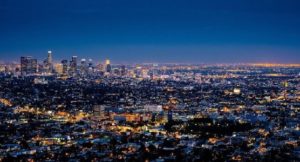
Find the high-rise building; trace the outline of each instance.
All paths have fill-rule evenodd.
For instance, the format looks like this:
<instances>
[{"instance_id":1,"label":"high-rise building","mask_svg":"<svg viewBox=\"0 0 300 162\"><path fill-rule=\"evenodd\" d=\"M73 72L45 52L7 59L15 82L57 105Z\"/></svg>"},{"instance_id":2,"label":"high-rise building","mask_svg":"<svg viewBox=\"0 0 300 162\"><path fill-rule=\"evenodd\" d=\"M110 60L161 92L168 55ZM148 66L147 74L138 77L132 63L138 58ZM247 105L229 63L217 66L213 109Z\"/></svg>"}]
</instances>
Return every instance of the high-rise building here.
<instances>
[{"instance_id":1,"label":"high-rise building","mask_svg":"<svg viewBox=\"0 0 300 162\"><path fill-rule=\"evenodd\" d=\"M125 65L122 65L121 68L121 74L122 76L126 75L126 69Z\"/></svg>"},{"instance_id":2,"label":"high-rise building","mask_svg":"<svg viewBox=\"0 0 300 162\"><path fill-rule=\"evenodd\" d=\"M37 63L37 59L34 59L30 56L24 56L26 57L21 57L21 74L23 75L32 74L37 72L38 65Z\"/></svg>"},{"instance_id":3,"label":"high-rise building","mask_svg":"<svg viewBox=\"0 0 300 162\"><path fill-rule=\"evenodd\" d=\"M158 64L153 64L153 65L150 72L150 78L153 79L157 77L158 73Z\"/></svg>"},{"instance_id":4,"label":"high-rise building","mask_svg":"<svg viewBox=\"0 0 300 162\"><path fill-rule=\"evenodd\" d=\"M82 74L86 74L88 70L87 71L88 68L86 59L82 58L84 59L81 59L80 69L80 73Z\"/></svg>"},{"instance_id":5,"label":"high-rise building","mask_svg":"<svg viewBox=\"0 0 300 162\"><path fill-rule=\"evenodd\" d=\"M42 69L41 67L42 72L48 73L52 73L53 71L52 55L52 51L48 51L48 53L47 57L43 62L43 64Z\"/></svg>"},{"instance_id":6,"label":"high-rise building","mask_svg":"<svg viewBox=\"0 0 300 162\"><path fill-rule=\"evenodd\" d=\"M88 67L91 68L93 67L92 59L88 59Z\"/></svg>"},{"instance_id":7,"label":"high-rise building","mask_svg":"<svg viewBox=\"0 0 300 162\"><path fill-rule=\"evenodd\" d=\"M112 69L110 64L110 60L108 58L105 62L106 72L111 73Z\"/></svg>"},{"instance_id":8,"label":"high-rise building","mask_svg":"<svg viewBox=\"0 0 300 162\"><path fill-rule=\"evenodd\" d=\"M62 67L62 72L63 74L67 74L68 70L68 60L63 60L61 61Z\"/></svg>"},{"instance_id":9,"label":"high-rise building","mask_svg":"<svg viewBox=\"0 0 300 162\"><path fill-rule=\"evenodd\" d=\"M56 64L55 64L54 68L55 66L55 71L59 74L63 74L63 64L58 63Z\"/></svg>"},{"instance_id":10,"label":"high-rise building","mask_svg":"<svg viewBox=\"0 0 300 162\"><path fill-rule=\"evenodd\" d=\"M88 72L89 74L93 73L94 67L93 66L93 62L92 61L94 60L90 59L88 61Z\"/></svg>"},{"instance_id":11,"label":"high-rise building","mask_svg":"<svg viewBox=\"0 0 300 162\"><path fill-rule=\"evenodd\" d=\"M31 73L32 74L37 72L38 65L37 60L38 59L31 59L30 62L30 66L29 70L30 68L29 73Z\"/></svg>"},{"instance_id":12,"label":"high-rise building","mask_svg":"<svg viewBox=\"0 0 300 162\"><path fill-rule=\"evenodd\" d=\"M48 51L47 63L48 62L51 66L52 64L52 51Z\"/></svg>"},{"instance_id":13,"label":"high-rise building","mask_svg":"<svg viewBox=\"0 0 300 162\"><path fill-rule=\"evenodd\" d=\"M77 70L77 56L72 56L72 58L70 62L70 73L72 74L76 74Z\"/></svg>"},{"instance_id":14,"label":"high-rise building","mask_svg":"<svg viewBox=\"0 0 300 162\"><path fill-rule=\"evenodd\" d=\"M43 65L43 72L50 73L54 72L53 71L52 55L52 51L48 51L48 55L46 59L44 60Z\"/></svg>"},{"instance_id":15,"label":"high-rise building","mask_svg":"<svg viewBox=\"0 0 300 162\"><path fill-rule=\"evenodd\" d=\"M32 58L30 57L21 57L20 64L21 62L21 74L24 75L26 74L27 70L27 66L29 61L28 60Z\"/></svg>"}]
</instances>

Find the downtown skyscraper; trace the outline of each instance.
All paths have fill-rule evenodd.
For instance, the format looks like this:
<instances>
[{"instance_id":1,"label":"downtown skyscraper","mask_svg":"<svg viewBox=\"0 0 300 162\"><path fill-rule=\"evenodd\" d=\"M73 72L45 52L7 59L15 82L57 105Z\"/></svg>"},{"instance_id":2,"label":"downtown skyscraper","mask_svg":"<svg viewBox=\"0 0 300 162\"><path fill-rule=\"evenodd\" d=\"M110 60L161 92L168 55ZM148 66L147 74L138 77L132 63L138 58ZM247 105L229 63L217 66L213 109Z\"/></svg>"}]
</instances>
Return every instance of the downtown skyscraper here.
<instances>
[{"instance_id":1,"label":"downtown skyscraper","mask_svg":"<svg viewBox=\"0 0 300 162\"><path fill-rule=\"evenodd\" d=\"M20 62L21 60L21 73L22 75L33 74L37 72L37 66L38 68L37 59L35 59L30 56L22 56Z\"/></svg>"}]
</instances>

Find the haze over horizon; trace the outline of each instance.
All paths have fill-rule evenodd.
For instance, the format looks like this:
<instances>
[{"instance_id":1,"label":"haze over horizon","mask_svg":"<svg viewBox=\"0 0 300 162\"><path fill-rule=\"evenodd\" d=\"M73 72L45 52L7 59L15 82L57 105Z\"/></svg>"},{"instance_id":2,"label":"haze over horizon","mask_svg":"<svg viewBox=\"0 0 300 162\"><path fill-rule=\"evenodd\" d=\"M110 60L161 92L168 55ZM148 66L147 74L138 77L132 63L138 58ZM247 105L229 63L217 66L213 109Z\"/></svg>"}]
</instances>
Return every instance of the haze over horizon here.
<instances>
[{"instance_id":1,"label":"haze over horizon","mask_svg":"<svg viewBox=\"0 0 300 162\"><path fill-rule=\"evenodd\" d=\"M221 0L203 1L190 0L186 1L180 0L167 0L163 1L155 0L149 1L127 0L104 0L100 1L94 0L87 1L81 0L75 0L71 2L67 0L29 0L25 1L13 0L0 0L0 61L19 61L20 56L32 55L40 60L46 58L48 50L52 50L54 59L58 61L62 59L70 59L74 54L81 58L91 58L95 61L101 61L108 58L117 63L143 63L147 62L168 63L246 63L259 62L282 63L299 63L300 57L300 1L294 0L285 1L281 0L233 0L225 1Z\"/></svg>"}]
</instances>

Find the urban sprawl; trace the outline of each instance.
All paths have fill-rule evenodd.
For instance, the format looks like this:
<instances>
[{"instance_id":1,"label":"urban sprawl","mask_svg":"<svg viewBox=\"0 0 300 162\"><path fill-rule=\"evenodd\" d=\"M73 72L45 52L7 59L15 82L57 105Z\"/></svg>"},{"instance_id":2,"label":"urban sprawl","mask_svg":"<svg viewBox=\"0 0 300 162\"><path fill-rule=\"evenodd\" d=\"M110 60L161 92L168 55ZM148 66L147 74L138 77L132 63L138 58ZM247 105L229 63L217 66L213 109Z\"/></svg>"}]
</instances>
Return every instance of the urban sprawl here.
<instances>
[{"instance_id":1,"label":"urban sprawl","mask_svg":"<svg viewBox=\"0 0 300 162\"><path fill-rule=\"evenodd\" d=\"M75 55L69 60L53 61L52 52L48 50L48 55L44 61L40 62L32 57L28 56L21 57L19 63L6 63L0 65L0 161L135 161L149 161L153 162L170 161L300 161L300 65L296 64L217 64L213 65L199 64L137 64L133 65L111 64L110 60L106 60L102 63L96 64L90 59L79 59Z\"/></svg>"}]
</instances>

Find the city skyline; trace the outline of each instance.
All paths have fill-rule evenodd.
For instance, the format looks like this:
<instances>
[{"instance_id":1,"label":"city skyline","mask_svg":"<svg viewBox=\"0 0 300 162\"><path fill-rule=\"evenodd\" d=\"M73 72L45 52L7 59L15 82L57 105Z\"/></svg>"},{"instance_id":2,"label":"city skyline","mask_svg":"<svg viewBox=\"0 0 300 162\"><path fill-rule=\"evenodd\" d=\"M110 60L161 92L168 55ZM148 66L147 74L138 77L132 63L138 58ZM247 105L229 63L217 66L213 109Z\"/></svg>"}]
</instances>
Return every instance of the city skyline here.
<instances>
[{"instance_id":1,"label":"city skyline","mask_svg":"<svg viewBox=\"0 0 300 162\"><path fill-rule=\"evenodd\" d=\"M248 161L300 161L300 4L298 0L151 0L0 0L0 162L21 161L52 161L133 162L137 161L144 162Z\"/></svg>"},{"instance_id":2,"label":"city skyline","mask_svg":"<svg viewBox=\"0 0 300 162\"><path fill-rule=\"evenodd\" d=\"M279 0L270 1L266 0L260 1L224 1L216 0L211 2L193 1L186 2L180 1L153 1L149 2L131 1L94 1L84 2L79 0L71 3L67 1L38 1L32 0L24 2L20 1L9 1L5 0L0 2L0 19L2 23L0 30L1 38L0 61L18 61L20 56L32 56L40 60L44 58L45 51L52 50L56 55L54 60L59 61L76 55L82 58L89 56L94 60L103 60L108 58L117 63L143 63L147 62L170 63L246 63L259 62L282 63L299 63L300 58L299 25L300 27L298 1L290 1L286 2Z\"/></svg>"},{"instance_id":3,"label":"city skyline","mask_svg":"<svg viewBox=\"0 0 300 162\"><path fill-rule=\"evenodd\" d=\"M282 65L300 65L298 61L294 62L288 62L272 61L272 58L267 61L246 61L218 62L208 62L186 61L176 61L178 62L172 61L157 61L153 60L143 61L121 61L117 59L117 61L113 59L113 64L120 65L137 65L141 64L142 65L150 64L173 65L225 65L245 65L258 64L256 65L263 64L269 64L274 66L277 65L277 66ZM65 57L52 58L52 52L53 51L49 50L43 55L36 56L34 55L22 55L17 58L18 59L6 60L0 60L0 64L4 65L15 64L20 64L20 60L24 57L29 57L34 59L37 60L37 64L42 65L45 60L48 59L49 51L51 54L51 59L54 65L55 64L61 64L63 60L70 61L74 57L75 57L81 60L87 60L92 63L95 64L104 64L108 60L112 60L108 57L97 57L102 59L94 59L94 57L92 57L85 55L72 55Z\"/></svg>"}]
</instances>

